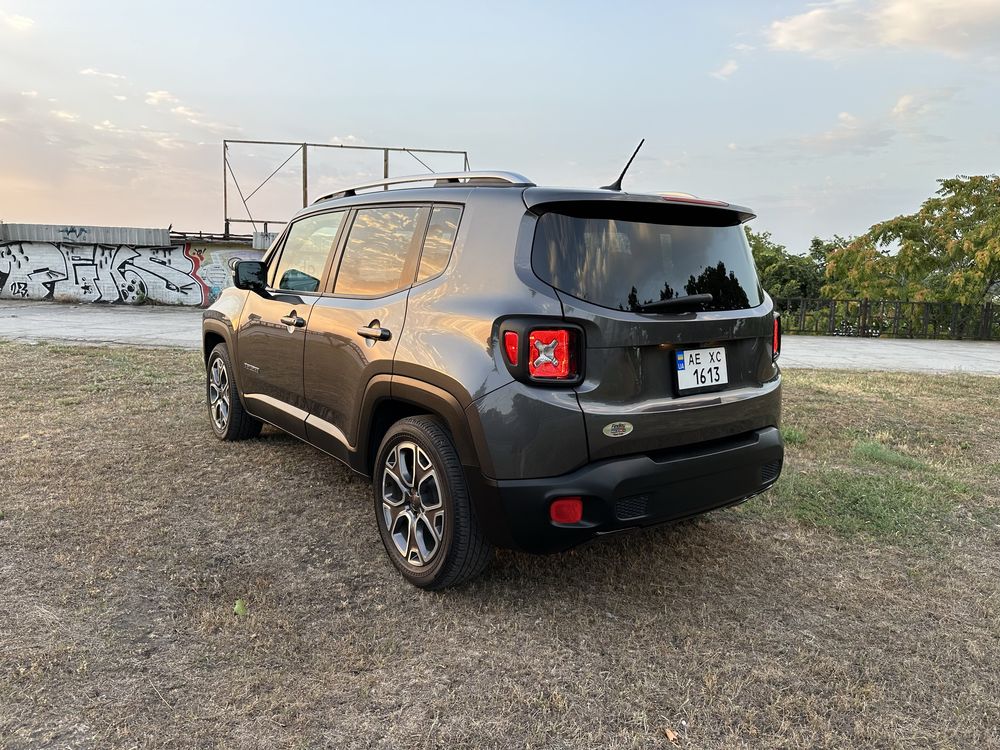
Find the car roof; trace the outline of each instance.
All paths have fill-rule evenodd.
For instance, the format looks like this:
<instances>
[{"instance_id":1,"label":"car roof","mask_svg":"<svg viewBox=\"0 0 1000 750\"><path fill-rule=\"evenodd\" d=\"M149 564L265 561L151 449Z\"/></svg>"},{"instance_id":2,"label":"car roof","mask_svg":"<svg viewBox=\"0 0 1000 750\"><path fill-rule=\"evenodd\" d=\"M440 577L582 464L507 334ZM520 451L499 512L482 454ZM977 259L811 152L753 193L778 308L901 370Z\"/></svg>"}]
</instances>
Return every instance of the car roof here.
<instances>
[{"instance_id":1,"label":"car roof","mask_svg":"<svg viewBox=\"0 0 1000 750\"><path fill-rule=\"evenodd\" d=\"M340 190L322 197L296 214L296 218L321 210L344 206L415 202L465 202L473 192L497 193L520 192L528 210L542 211L560 204L572 204L598 202L626 202L636 209L645 207L670 205L690 209L695 213L708 216L717 211L726 212L713 218L721 223L742 223L756 217L751 209L726 202L704 199L685 193L637 193L593 188L587 189L537 186L521 174L510 172L468 172L397 177ZM415 183L435 181L433 186L410 187ZM380 186L386 188L395 185L400 186L381 190L374 189ZM367 189L372 192L356 192Z\"/></svg>"}]
</instances>

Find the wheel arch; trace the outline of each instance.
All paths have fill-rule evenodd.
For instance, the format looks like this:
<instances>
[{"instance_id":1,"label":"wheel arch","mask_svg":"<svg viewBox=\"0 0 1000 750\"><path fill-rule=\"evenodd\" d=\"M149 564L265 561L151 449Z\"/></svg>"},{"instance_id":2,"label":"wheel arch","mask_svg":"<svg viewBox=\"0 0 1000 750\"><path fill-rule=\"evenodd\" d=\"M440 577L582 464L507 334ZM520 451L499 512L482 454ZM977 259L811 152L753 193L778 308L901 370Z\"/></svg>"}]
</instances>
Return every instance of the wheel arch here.
<instances>
[{"instance_id":1,"label":"wheel arch","mask_svg":"<svg viewBox=\"0 0 1000 750\"><path fill-rule=\"evenodd\" d=\"M226 344L231 358L236 356L231 342L229 329L219 321L208 319L203 322L202 342L203 360L207 367L209 357L213 349L220 343Z\"/></svg>"},{"instance_id":2,"label":"wheel arch","mask_svg":"<svg viewBox=\"0 0 1000 750\"><path fill-rule=\"evenodd\" d=\"M360 426L362 431L357 442L357 470L371 476L379 447L385 435L394 423L407 417L425 414L437 418L449 432L463 466L486 470L474 443L466 414L458 398L442 388L409 377L393 376L388 388L376 386L369 388L365 398Z\"/></svg>"}]
</instances>

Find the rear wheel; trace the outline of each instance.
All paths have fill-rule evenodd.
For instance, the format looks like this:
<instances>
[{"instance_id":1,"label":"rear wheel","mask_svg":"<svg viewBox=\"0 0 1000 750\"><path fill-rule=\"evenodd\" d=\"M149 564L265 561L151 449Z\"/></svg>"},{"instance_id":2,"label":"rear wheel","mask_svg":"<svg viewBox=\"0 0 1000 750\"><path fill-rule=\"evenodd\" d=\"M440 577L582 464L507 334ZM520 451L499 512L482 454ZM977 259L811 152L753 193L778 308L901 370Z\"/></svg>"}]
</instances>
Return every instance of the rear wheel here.
<instances>
[{"instance_id":1,"label":"rear wheel","mask_svg":"<svg viewBox=\"0 0 1000 750\"><path fill-rule=\"evenodd\" d=\"M477 576L486 568L492 556L492 547L483 534L472 507L460 460L448 432L431 417L420 416L399 420L387 433L377 454L373 481L375 513L381 537L391 561L410 583L425 589L440 589L460 584Z\"/></svg>"},{"instance_id":2,"label":"rear wheel","mask_svg":"<svg viewBox=\"0 0 1000 750\"><path fill-rule=\"evenodd\" d=\"M213 432L220 440L229 441L244 440L258 436L262 427L262 423L246 412L240 400L235 381L232 375L233 370L227 347L223 342L213 348L207 363L207 399Z\"/></svg>"}]
</instances>

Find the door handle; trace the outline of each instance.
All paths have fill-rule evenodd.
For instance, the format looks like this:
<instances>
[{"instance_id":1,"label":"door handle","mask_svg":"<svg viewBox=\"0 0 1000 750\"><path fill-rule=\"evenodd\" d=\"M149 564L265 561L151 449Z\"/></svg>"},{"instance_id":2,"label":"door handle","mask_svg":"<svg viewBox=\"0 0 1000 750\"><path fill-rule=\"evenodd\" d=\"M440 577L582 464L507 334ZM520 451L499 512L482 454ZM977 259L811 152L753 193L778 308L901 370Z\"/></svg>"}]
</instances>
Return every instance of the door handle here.
<instances>
[{"instance_id":1,"label":"door handle","mask_svg":"<svg viewBox=\"0 0 1000 750\"><path fill-rule=\"evenodd\" d=\"M366 327L359 327L357 330L357 334L361 337L375 341L387 341L391 339L391 332L389 329L378 326L368 326Z\"/></svg>"},{"instance_id":2,"label":"door handle","mask_svg":"<svg viewBox=\"0 0 1000 750\"><path fill-rule=\"evenodd\" d=\"M300 328L306 326L306 320L296 315L295 311L291 311L293 312L287 316L283 316L280 320L284 325L291 327Z\"/></svg>"}]
</instances>

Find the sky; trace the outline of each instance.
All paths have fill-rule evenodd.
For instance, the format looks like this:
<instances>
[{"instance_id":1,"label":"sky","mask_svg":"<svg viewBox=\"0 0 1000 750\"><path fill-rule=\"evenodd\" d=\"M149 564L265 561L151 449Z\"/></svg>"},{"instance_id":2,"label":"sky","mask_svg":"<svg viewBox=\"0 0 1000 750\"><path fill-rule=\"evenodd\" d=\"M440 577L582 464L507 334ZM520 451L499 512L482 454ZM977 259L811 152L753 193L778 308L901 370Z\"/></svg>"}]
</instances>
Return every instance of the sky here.
<instances>
[{"instance_id":1,"label":"sky","mask_svg":"<svg viewBox=\"0 0 1000 750\"><path fill-rule=\"evenodd\" d=\"M915 211L946 176L1000 172L1000 0L897 0L637 2L353 2L89 2L0 0L0 221L166 227L187 231L221 232L223 215L223 138L468 150L472 168L517 170L539 184L593 187L613 181L641 137L647 140L624 182L626 191L685 191L749 206L759 215L752 224L796 252L805 252L811 237L851 236L886 218ZM328 149L309 153L311 195L381 175L381 155ZM297 157L248 201L256 219L284 220L302 205ZM294 151L287 147L232 146L230 158L235 178L246 195ZM393 175L424 172L418 161L402 153L390 161ZM461 169L460 157L421 157L436 171ZM247 216L229 177L230 215Z\"/></svg>"}]
</instances>

